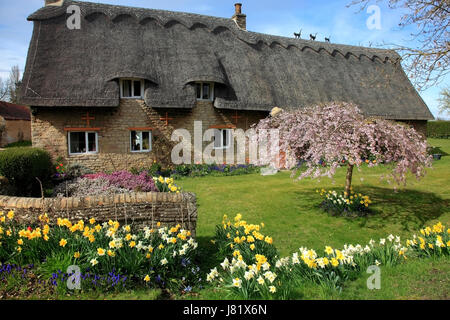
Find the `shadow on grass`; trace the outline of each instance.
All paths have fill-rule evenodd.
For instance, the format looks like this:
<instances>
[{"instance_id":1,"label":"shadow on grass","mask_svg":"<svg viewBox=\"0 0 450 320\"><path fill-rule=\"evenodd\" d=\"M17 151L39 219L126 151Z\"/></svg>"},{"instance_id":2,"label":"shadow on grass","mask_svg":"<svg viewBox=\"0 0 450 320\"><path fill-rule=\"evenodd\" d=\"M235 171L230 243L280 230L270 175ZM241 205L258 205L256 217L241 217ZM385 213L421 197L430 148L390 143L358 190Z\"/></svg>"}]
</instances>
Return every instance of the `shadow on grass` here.
<instances>
[{"instance_id":1,"label":"shadow on grass","mask_svg":"<svg viewBox=\"0 0 450 320\"><path fill-rule=\"evenodd\" d=\"M437 146L432 147L429 151L429 154L441 154L443 156L448 156L449 154L441 149L441 147Z\"/></svg>"},{"instance_id":2,"label":"shadow on grass","mask_svg":"<svg viewBox=\"0 0 450 320\"><path fill-rule=\"evenodd\" d=\"M209 273L210 270L217 266L220 262L217 257L217 249L211 241L213 237L198 236L196 239L198 243L198 260L196 262L200 267L203 272Z\"/></svg>"},{"instance_id":3,"label":"shadow on grass","mask_svg":"<svg viewBox=\"0 0 450 320\"><path fill-rule=\"evenodd\" d=\"M373 202L371 208L371 212L368 216L353 218L345 218L359 222L360 227L376 229L392 224L400 224L405 231L414 231L419 229L426 225L432 220L439 219L440 216L449 211L450 201L442 198L434 193L407 189L396 192L391 188L385 188L369 186L365 187L361 185L356 192L368 195ZM315 191L316 190L312 188L310 192L296 192L296 197L308 207L304 209L311 209L325 213L319 206L322 199ZM334 188L338 192L342 191L342 188ZM336 216L336 218L344 218L341 216Z\"/></svg>"},{"instance_id":4,"label":"shadow on grass","mask_svg":"<svg viewBox=\"0 0 450 320\"><path fill-rule=\"evenodd\" d=\"M397 223L402 225L405 231L417 230L427 224L429 221L437 219L446 212L449 212L449 200L443 199L434 193L407 189L401 190L395 193L392 189L388 188L372 187L361 187L361 192L370 196L374 204L373 209L374 213L370 216L366 217L361 220L361 226L374 227L381 227L387 224L393 223Z\"/></svg>"}]
</instances>

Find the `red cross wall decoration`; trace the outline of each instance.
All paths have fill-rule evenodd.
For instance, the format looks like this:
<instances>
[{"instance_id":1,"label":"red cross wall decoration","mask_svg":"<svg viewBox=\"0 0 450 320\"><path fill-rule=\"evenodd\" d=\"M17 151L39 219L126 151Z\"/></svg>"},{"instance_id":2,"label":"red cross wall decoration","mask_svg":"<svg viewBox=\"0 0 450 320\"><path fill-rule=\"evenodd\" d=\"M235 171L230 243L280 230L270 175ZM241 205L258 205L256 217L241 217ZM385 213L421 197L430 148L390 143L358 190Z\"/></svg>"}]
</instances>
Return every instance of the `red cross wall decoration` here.
<instances>
[{"instance_id":1,"label":"red cross wall decoration","mask_svg":"<svg viewBox=\"0 0 450 320\"><path fill-rule=\"evenodd\" d=\"M168 112L167 111L165 117L161 117L160 119L161 121L165 121L166 126L168 126L169 122L169 120L173 120L173 118L169 118L168 116Z\"/></svg>"},{"instance_id":2,"label":"red cross wall decoration","mask_svg":"<svg viewBox=\"0 0 450 320\"><path fill-rule=\"evenodd\" d=\"M237 126L238 120L238 119L242 117L240 116L238 116L237 111L235 111L235 115L234 116L230 116L234 119L235 123L236 127Z\"/></svg>"},{"instance_id":3,"label":"red cross wall decoration","mask_svg":"<svg viewBox=\"0 0 450 320\"><path fill-rule=\"evenodd\" d=\"M86 112L86 115L81 117L82 120L86 120L86 127L90 127L90 120L95 120L95 117L91 116L90 118L89 113L90 112Z\"/></svg>"}]
</instances>

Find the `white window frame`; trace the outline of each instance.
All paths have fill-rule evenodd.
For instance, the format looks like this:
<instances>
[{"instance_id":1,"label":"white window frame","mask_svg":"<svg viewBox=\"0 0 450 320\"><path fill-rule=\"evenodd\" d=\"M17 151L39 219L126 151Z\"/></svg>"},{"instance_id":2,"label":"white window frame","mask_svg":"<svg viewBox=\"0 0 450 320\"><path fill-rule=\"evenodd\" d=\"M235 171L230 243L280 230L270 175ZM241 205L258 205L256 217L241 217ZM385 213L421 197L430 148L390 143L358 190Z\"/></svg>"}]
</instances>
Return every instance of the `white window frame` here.
<instances>
[{"instance_id":1,"label":"white window frame","mask_svg":"<svg viewBox=\"0 0 450 320\"><path fill-rule=\"evenodd\" d=\"M214 82L195 82L196 86L196 95L197 101L213 101L214 99ZM209 84L210 88L210 97L207 99L203 99L203 85L205 84ZM197 98L197 87L198 83L200 86L200 98Z\"/></svg>"},{"instance_id":2,"label":"white window frame","mask_svg":"<svg viewBox=\"0 0 450 320\"><path fill-rule=\"evenodd\" d=\"M231 129L226 128L224 129L213 129L215 130L219 130L220 132L220 146L218 147L214 146L213 150L214 149L227 149L230 147L231 143L232 136L231 133ZM225 147L223 144L223 131L227 131L228 143ZM215 136L214 134L214 138L215 140ZM215 141L214 139L214 143L215 145Z\"/></svg>"},{"instance_id":3,"label":"white window frame","mask_svg":"<svg viewBox=\"0 0 450 320\"><path fill-rule=\"evenodd\" d=\"M68 151L69 155L76 155L93 154L97 154L98 152L99 147L98 142L98 132L94 131L69 131L68 134ZM83 133L85 134L85 138L86 152L72 153L71 150L71 137L70 139L71 133ZM94 133L95 135L95 141L96 151L89 151L88 134L90 133Z\"/></svg>"},{"instance_id":4,"label":"white window frame","mask_svg":"<svg viewBox=\"0 0 450 320\"><path fill-rule=\"evenodd\" d=\"M120 98L123 99L142 99L144 90L144 81L143 79L129 78L123 78L121 79L120 80ZM123 94L123 83L125 80L130 81L132 81L131 90L131 96L129 97L124 97ZM141 95L139 96L135 96L134 93L134 82L140 82L141 84Z\"/></svg>"},{"instance_id":5,"label":"white window frame","mask_svg":"<svg viewBox=\"0 0 450 320\"><path fill-rule=\"evenodd\" d=\"M152 150L152 131L148 130L142 131L136 130L130 130L130 150L133 153L140 153L151 152ZM142 143L141 143L140 148L140 150L133 150L132 145L132 135L131 133L134 131L138 134L139 134L140 140L142 142L143 140L142 136L144 131L149 133L149 149L142 149Z\"/></svg>"}]
</instances>

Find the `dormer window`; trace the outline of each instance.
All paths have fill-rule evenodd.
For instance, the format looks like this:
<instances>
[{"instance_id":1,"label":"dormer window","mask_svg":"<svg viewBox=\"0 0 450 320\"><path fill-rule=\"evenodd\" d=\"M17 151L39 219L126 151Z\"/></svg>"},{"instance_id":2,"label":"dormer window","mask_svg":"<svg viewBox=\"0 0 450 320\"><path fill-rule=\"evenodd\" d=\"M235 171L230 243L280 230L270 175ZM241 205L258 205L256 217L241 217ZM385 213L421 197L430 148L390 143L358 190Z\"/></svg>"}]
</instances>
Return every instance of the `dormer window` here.
<instances>
[{"instance_id":1,"label":"dormer window","mask_svg":"<svg viewBox=\"0 0 450 320\"><path fill-rule=\"evenodd\" d=\"M214 97L214 83L212 82L196 82L196 94L197 100L202 100L213 101Z\"/></svg>"},{"instance_id":2,"label":"dormer window","mask_svg":"<svg viewBox=\"0 0 450 320\"><path fill-rule=\"evenodd\" d=\"M141 79L121 79L120 82L120 92L121 98L138 99L142 99L144 86L144 81Z\"/></svg>"}]
</instances>

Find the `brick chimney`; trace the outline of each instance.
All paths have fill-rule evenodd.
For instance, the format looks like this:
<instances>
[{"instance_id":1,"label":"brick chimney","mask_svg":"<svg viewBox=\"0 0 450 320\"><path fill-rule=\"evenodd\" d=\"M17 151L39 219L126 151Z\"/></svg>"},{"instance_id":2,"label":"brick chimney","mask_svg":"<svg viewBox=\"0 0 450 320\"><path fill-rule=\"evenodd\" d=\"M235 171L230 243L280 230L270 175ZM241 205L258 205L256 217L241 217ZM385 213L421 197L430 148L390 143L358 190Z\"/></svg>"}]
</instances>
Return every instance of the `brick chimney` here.
<instances>
[{"instance_id":1,"label":"brick chimney","mask_svg":"<svg viewBox=\"0 0 450 320\"><path fill-rule=\"evenodd\" d=\"M45 6L62 6L64 1L65 0L45 0Z\"/></svg>"},{"instance_id":2,"label":"brick chimney","mask_svg":"<svg viewBox=\"0 0 450 320\"><path fill-rule=\"evenodd\" d=\"M235 21L239 28L246 30L246 15L244 14L242 14L242 4L240 3L236 3L235 6L235 13L232 17L231 19Z\"/></svg>"}]
</instances>

